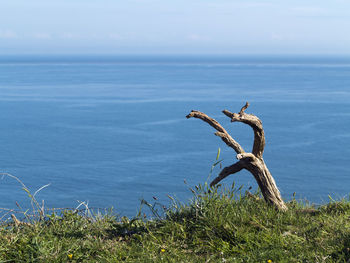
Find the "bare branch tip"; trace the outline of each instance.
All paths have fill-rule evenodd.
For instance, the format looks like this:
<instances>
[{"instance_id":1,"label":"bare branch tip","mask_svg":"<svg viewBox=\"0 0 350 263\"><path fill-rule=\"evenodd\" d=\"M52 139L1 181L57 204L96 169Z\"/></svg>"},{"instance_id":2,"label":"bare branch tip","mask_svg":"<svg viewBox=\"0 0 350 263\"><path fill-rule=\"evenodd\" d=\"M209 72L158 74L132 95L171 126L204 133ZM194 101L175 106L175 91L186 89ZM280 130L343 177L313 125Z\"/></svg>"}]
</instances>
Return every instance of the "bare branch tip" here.
<instances>
[{"instance_id":1,"label":"bare branch tip","mask_svg":"<svg viewBox=\"0 0 350 263\"><path fill-rule=\"evenodd\" d=\"M191 112L187 115L186 116L187 120L188 119L194 116L194 114L192 113L197 112L195 110L191 110Z\"/></svg>"},{"instance_id":2,"label":"bare branch tip","mask_svg":"<svg viewBox=\"0 0 350 263\"><path fill-rule=\"evenodd\" d=\"M218 131L213 134L219 137L223 137L226 135L223 133Z\"/></svg>"},{"instance_id":3,"label":"bare branch tip","mask_svg":"<svg viewBox=\"0 0 350 263\"><path fill-rule=\"evenodd\" d=\"M230 118L234 117L233 116L233 113L232 113L229 111L225 109L222 111L223 114Z\"/></svg>"},{"instance_id":4,"label":"bare branch tip","mask_svg":"<svg viewBox=\"0 0 350 263\"><path fill-rule=\"evenodd\" d=\"M244 112L249 106L250 105L249 102L246 102L246 103L241 109L239 113L239 115L245 114L244 113Z\"/></svg>"}]
</instances>

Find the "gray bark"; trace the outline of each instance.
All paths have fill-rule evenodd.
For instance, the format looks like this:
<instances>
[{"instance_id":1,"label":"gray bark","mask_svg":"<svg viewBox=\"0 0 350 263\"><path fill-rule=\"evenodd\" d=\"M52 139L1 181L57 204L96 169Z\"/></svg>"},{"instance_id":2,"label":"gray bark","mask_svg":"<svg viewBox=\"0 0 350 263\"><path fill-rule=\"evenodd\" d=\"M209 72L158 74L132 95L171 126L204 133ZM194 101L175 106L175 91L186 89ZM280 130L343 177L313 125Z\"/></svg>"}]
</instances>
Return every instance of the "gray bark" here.
<instances>
[{"instance_id":1,"label":"gray bark","mask_svg":"<svg viewBox=\"0 0 350 263\"><path fill-rule=\"evenodd\" d=\"M190 111L192 112L185 117L190 118L192 117L200 119L204 121L218 131L214 134L219 137L230 147L236 152L238 161L232 165L224 168L215 179L211 182L210 186L214 186L229 175L240 171L244 169L248 170L255 178L266 202L270 203L280 210L285 211L288 209L283 200L274 180L263 159L263 153L265 145L265 136L261 120L256 115L244 113L248 107L249 103L247 102L242 108L239 113L232 113L228 110L224 110L223 113L231 119L231 122L242 122L252 127L254 134L254 142L252 152L250 153L245 152L238 142L233 139L221 125L214 119L199 111Z\"/></svg>"}]
</instances>

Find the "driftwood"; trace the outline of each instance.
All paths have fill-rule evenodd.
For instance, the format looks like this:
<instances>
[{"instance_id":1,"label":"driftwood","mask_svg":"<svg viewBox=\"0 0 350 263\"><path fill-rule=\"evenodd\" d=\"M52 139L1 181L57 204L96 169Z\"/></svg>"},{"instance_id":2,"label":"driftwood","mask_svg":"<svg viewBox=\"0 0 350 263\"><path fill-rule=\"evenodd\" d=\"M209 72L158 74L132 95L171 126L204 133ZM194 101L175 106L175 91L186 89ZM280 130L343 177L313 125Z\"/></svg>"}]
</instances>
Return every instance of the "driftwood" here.
<instances>
[{"instance_id":1,"label":"driftwood","mask_svg":"<svg viewBox=\"0 0 350 263\"><path fill-rule=\"evenodd\" d=\"M231 136L216 120L201 112L192 110L185 118L189 118L194 117L202 120L218 131L214 134L219 137L230 147L236 152L238 161L230 166L224 168L215 179L211 182L210 187L214 186L229 175L236 173L243 169L248 170L255 178L266 202L272 204L280 210L286 211L287 207L284 202L274 180L263 159L263 153L265 145L265 136L261 120L254 115L245 113L245 110L249 107L248 101L242 108L239 113L232 113L226 109L222 112L231 119L231 122L242 122L252 127L254 134L254 142L252 152L250 153L245 152L241 145L231 137Z\"/></svg>"}]
</instances>

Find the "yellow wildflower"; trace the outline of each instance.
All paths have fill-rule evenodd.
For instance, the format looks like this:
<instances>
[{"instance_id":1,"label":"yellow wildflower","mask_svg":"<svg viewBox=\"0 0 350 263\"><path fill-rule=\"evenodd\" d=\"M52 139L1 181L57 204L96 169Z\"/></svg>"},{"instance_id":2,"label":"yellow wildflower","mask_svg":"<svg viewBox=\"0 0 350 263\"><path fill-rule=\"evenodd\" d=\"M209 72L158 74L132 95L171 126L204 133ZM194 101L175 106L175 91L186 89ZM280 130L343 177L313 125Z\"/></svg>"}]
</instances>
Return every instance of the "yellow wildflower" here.
<instances>
[{"instance_id":1,"label":"yellow wildflower","mask_svg":"<svg viewBox=\"0 0 350 263\"><path fill-rule=\"evenodd\" d=\"M270 259L266 261L268 262L266 263L272 263L272 260Z\"/></svg>"},{"instance_id":2,"label":"yellow wildflower","mask_svg":"<svg viewBox=\"0 0 350 263\"><path fill-rule=\"evenodd\" d=\"M69 254L67 255L68 259L72 259L73 257L73 255L71 254Z\"/></svg>"},{"instance_id":3,"label":"yellow wildflower","mask_svg":"<svg viewBox=\"0 0 350 263\"><path fill-rule=\"evenodd\" d=\"M164 247L163 249L162 247L161 252L164 253L165 251Z\"/></svg>"}]
</instances>

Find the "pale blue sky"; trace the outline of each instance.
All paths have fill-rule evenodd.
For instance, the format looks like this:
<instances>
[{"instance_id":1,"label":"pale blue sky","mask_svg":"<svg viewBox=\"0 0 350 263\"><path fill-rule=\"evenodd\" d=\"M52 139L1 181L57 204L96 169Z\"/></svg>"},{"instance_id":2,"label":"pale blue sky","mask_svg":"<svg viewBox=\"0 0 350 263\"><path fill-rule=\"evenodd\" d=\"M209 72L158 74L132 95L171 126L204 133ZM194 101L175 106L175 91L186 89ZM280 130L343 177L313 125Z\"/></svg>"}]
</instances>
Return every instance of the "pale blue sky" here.
<instances>
[{"instance_id":1,"label":"pale blue sky","mask_svg":"<svg viewBox=\"0 0 350 263\"><path fill-rule=\"evenodd\" d=\"M81 0L0 0L0 54L47 53L59 54L64 53L81 53L150 54L160 53L165 54L197 53L219 54L350 54L350 0L344 0L244 0L240 1L228 0Z\"/></svg>"}]
</instances>

